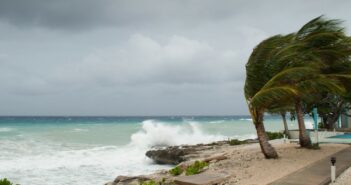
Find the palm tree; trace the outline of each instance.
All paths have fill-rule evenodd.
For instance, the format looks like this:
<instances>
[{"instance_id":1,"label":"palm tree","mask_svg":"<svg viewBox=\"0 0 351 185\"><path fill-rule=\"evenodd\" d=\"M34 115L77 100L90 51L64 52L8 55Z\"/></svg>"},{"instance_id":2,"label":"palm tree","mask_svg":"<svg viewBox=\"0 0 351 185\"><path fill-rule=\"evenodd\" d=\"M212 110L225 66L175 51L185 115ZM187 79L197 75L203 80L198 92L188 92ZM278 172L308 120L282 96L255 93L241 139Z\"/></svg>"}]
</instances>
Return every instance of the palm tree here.
<instances>
[{"instance_id":1,"label":"palm tree","mask_svg":"<svg viewBox=\"0 0 351 185\"><path fill-rule=\"evenodd\" d=\"M309 99L313 96L318 93L324 92L328 92L336 94L341 94L345 93L345 89L339 81L334 76L330 74L326 75L322 74L315 66L308 66L304 67L299 67L289 68L284 70L276 75L264 85L258 93L251 99L251 105L255 107L266 107L266 109L277 106L277 102L281 102L282 106L290 104L290 105L294 105L299 126L299 138L301 147L311 148L311 141L307 133L304 122L303 115L304 114L303 107L303 100Z\"/></svg>"},{"instance_id":2,"label":"palm tree","mask_svg":"<svg viewBox=\"0 0 351 185\"><path fill-rule=\"evenodd\" d=\"M249 109L251 115L256 129L257 134L261 149L265 157L269 159L272 158L277 158L278 154L268 141L268 137L266 133L263 121L265 108L264 106L254 106L251 104L251 100L256 94L274 75L273 71L275 66L271 65L271 60L278 50L285 45L287 45L288 41L293 37L290 35L284 36L278 35L270 38L262 42L256 47L252 53L246 66L246 78L244 90L245 91L245 95Z\"/></svg>"},{"instance_id":3,"label":"palm tree","mask_svg":"<svg viewBox=\"0 0 351 185\"><path fill-rule=\"evenodd\" d=\"M283 36L281 35L274 36L261 42L253 51L246 66L245 96L255 126L262 151L267 158L274 158L278 157L277 153L268 141L263 122L264 112L287 106L293 106L295 109L300 131L300 143L302 147L311 147L311 141L307 134L303 118L305 105L308 100L312 99L311 94L316 94L324 92L339 94L343 94L345 90L340 82L340 78L348 78L350 73L335 74L336 70L332 70L334 64L340 61L350 61L351 52L349 38L345 36L344 32L339 20L326 20L322 17L317 17L303 26L298 32Z\"/></svg>"},{"instance_id":4,"label":"palm tree","mask_svg":"<svg viewBox=\"0 0 351 185\"><path fill-rule=\"evenodd\" d=\"M304 66L308 65L311 67L315 66L318 71L322 74L329 74L329 77L338 78L342 76L337 77L337 73L342 73L342 69L346 69L339 66L345 66L345 63L350 63L351 49L350 50L351 43L349 37L345 36L344 29L340 26L341 22L340 20L326 20L321 16L312 20L306 24L295 34L288 47L283 48L276 54L274 62L279 66L285 66L285 68ZM311 145L310 139L307 134L303 117L305 104L313 97L305 97L305 99L301 99L302 97L297 96L294 100L294 104L300 132L300 143L302 147L310 147ZM298 91L307 93L309 88L307 84L311 85L316 84L316 82L308 83L301 81L303 88ZM317 84L323 86L321 78L311 79L319 80ZM314 94L321 94L322 91L317 89ZM334 91L330 89L323 92ZM316 101L312 102L315 105ZM309 77L308 73L306 77ZM345 74L343 74L345 79Z\"/></svg>"}]
</instances>

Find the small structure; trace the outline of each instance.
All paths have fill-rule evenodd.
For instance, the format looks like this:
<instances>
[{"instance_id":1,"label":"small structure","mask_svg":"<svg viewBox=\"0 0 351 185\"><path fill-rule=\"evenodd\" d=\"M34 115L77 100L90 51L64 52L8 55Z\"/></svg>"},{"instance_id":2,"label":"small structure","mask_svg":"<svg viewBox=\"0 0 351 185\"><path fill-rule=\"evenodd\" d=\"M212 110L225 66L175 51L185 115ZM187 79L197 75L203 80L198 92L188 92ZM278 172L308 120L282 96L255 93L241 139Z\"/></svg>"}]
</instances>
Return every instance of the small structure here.
<instances>
[{"instance_id":1,"label":"small structure","mask_svg":"<svg viewBox=\"0 0 351 185\"><path fill-rule=\"evenodd\" d=\"M351 129L351 117L349 117L346 115L342 114L340 118L341 124L340 126L342 127L340 128ZM348 110L348 115L351 115L351 110Z\"/></svg>"}]
</instances>

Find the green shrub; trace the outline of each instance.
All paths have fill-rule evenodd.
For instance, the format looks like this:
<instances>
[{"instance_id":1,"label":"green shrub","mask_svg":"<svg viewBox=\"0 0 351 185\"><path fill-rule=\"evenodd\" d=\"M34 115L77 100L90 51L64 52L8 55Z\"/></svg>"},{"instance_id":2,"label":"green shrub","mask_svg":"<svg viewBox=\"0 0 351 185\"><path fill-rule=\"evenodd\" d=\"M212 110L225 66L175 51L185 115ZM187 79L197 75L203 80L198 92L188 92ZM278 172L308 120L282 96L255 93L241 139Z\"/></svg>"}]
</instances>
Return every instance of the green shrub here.
<instances>
[{"instance_id":1,"label":"green shrub","mask_svg":"<svg viewBox=\"0 0 351 185\"><path fill-rule=\"evenodd\" d=\"M187 167L186 172L187 177L188 175L192 175L200 173L202 169L203 170L206 166L207 168L208 164L207 162L199 161L195 161L194 164L191 165Z\"/></svg>"},{"instance_id":2,"label":"green shrub","mask_svg":"<svg viewBox=\"0 0 351 185\"><path fill-rule=\"evenodd\" d=\"M183 173L183 169L181 167L177 166L176 167L172 169L169 171L171 175L176 176L177 176Z\"/></svg>"},{"instance_id":3,"label":"green shrub","mask_svg":"<svg viewBox=\"0 0 351 185\"><path fill-rule=\"evenodd\" d=\"M283 133L279 132L266 132L269 139L270 140L279 139L284 137Z\"/></svg>"},{"instance_id":4,"label":"green shrub","mask_svg":"<svg viewBox=\"0 0 351 185\"><path fill-rule=\"evenodd\" d=\"M310 149L317 150L321 149L320 148L319 144L318 143L314 143L314 145L313 143Z\"/></svg>"},{"instance_id":5,"label":"green shrub","mask_svg":"<svg viewBox=\"0 0 351 185\"><path fill-rule=\"evenodd\" d=\"M146 181L141 184L143 185L156 185L156 182L153 180L148 180L150 181Z\"/></svg>"},{"instance_id":6,"label":"green shrub","mask_svg":"<svg viewBox=\"0 0 351 185\"><path fill-rule=\"evenodd\" d=\"M166 179L164 178L163 177L161 181L150 180L142 182L141 185L165 185L167 184L170 185L175 183L171 182L166 183Z\"/></svg>"},{"instance_id":7,"label":"green shrub","mask_svg":"<svg viewBox=\"0 0 351 185\"><path fill-rule=\"evenodd\" d=\"M10 181L5 178L4 179L0 179L0 185L13 185Z\"/></svg>"},{"instance_id":8,"label":"green shrub","mask_svg":"<svg viewBox=\"0 0 351 185\"><path fill-rule=\"evenodd\" d=\"M228 141L229 145L236 145L247 144L247 141L241 141L237 139L232 139Z\"/></svg>"}]
</instances>

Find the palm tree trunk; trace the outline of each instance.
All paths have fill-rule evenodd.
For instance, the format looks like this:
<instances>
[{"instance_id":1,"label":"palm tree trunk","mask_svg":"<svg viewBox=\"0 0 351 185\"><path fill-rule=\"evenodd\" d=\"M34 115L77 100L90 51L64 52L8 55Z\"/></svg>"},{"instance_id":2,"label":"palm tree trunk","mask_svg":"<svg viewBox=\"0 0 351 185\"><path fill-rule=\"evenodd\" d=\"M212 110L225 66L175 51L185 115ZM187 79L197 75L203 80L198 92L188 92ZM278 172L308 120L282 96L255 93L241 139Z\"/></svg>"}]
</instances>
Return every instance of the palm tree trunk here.
<instances>
[{"instance_id":1,"label":"palm tree trunk","mask_svg":"<svg viewBox=\"0 0 351 185\"><path fill-rule=\"evenodd\" d=\"M268 141L269 141L268 137L266 133L263 121L263 113L256 111L257 114L253 117L255 119L253 119L255 126L259 142L261 149L266 159L273 159L278 158L278 154Z\"/></svg>"},{"instance_id":2,"label":"palm tree trunk","mask_svg":"<svg viewBox=\"0 0 351 185\"><path fill-rule=\"evenodd\" d=\"M299 129L299 138L300 146L305 148L309 148L313 145L311 145L311 141L308 135L306 130L303 116L302 103L300 99L297 99L295 103L295 106L297 117Z\"/></svg>"},{"instance_id":3,"label":"palm tree trunk","mask_svg":"<svg viewBox=\"0 0 351 185\"><path fill-rule=\"evenodd\" d=\"M288 125L286 119L286 113L285 112L281 112L281 114L284 126L284 131L285 135L289 136L288 135L289 133L288 130Z\"/></svg>"}]
</instances>

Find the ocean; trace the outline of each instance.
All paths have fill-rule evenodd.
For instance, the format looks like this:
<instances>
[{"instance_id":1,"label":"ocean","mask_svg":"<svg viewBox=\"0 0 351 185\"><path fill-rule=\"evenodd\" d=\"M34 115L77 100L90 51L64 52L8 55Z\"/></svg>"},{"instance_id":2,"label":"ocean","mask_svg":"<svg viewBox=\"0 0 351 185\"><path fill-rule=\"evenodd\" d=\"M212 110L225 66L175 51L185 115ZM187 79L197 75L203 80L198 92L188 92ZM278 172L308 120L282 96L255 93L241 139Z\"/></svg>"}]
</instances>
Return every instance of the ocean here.
<instances>
[{"instance_id":1,"label":"ocean","mask_svg":"<svg viewBox=\"0 0 351 185\"><path fill-rule=\"evenodd\" d=\"M112 180L119 175L129 175L148 174L160 169L168 169L172 166L154 164L144 153L153 146L161 146L204 143L232 138L243 139L256 138L255 129L249 116L171 116L159 117L154 117L0 117L0 179L5 177L16 183L23 185L101 185ZM266 116L265 120L266 130L271 131L279 131L284 129L280 117ZM296 121L289 121L289 128L297 128Z\"/></svg>"}]
</instances>

